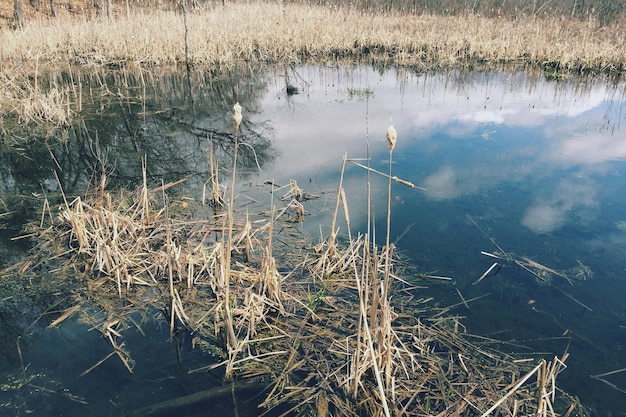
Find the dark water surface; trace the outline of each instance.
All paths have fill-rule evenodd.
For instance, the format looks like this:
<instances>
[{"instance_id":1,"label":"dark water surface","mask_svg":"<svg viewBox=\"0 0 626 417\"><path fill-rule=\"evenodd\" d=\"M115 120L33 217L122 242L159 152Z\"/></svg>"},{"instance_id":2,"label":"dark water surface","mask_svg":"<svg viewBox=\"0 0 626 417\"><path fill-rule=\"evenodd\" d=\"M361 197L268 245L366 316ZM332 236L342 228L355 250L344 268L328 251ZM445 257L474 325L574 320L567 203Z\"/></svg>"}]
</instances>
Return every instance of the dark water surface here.
<instances>
[{"instance_id":1,"label":"dark water surface","mask_svg":"<svg viewBox=\"0 0 626 417\"><path fill-rule=\"evenodd\" d=\"M321 196L307 204L303 228L315 238L328 230L343 156L365 159L368 141L372 168L388 173L390 159L384 132L392 121L399 137L392 159L393 174L422 188L393 184L391 236L401 254L424 274L450 277L451 281L425 280L421 295L432 295L440 306L457 305L450 313L463 316L468 332L507 341L530 356L551 357L571 353L558 385L588 406L596 416L626 416L626 371L603 377L617 388L590 376L626 368L626 186L626 85L602 79L551 81L541 75L461 72L418 75L390 70L308 67L268 73L193 74L190 95L184 75L107 73L82 76L83 106L81 127L65 128L66 143L45 148L28 141L21 149L3 152L1 160L3 215L2 267L18 259L28 242L8 240L22 231L21 222L40 214L41 193L56 193L51 170L58 166L65 191L80 193L106 161L111 187L131 187L141 181L141 161L145 156L150 181L188 179L181 193L199 196L208 177L208 137L228 167L230 109L236 100L244 107L244 139L252 146L241 148L242 193L254 193L255 185L271 180L283 185L294 179L306 191ZM111 359L85 376L80 374L110 352L110 346L86 326L69 320L57 328L44 330L48 322L29 326L42 312L17 296L1 296L4 339L0 374L9 386L0 391L0 404L14 415L117 415L150 404L194 392L218 382L218 376L186 373L210 360L191 347L190 338L170 339L168 325L146 327L147 336L127 334L127 343L137 360L136 373L130 376L119 362ZM366 231L366 171L349 163L344 174L353 233ZM372 173L372 200L378 241L383 245L388 180ZM514 262L529 260L566 274L534 276ZM254 401L240 401L239 415L255 415ZM477 283L478 278L497 260L500 270ZM187 409L187 415L211 415L205 403L200 410ZM505 251L504 259L494 260L480 252ZM35 375L26 388L15 387ZM30 134L48 139L49 131Z\"/></svg>"}]
</instances>

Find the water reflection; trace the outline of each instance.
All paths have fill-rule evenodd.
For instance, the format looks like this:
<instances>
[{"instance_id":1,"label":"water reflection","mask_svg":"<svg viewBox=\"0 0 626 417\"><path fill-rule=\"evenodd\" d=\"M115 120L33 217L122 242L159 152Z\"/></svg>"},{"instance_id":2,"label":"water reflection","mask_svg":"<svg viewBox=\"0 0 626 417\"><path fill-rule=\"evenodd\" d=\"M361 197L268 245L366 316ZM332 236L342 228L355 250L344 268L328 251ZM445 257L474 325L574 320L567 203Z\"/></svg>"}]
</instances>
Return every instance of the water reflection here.
<instances>
[{"instance_id":1,"label":"water reflection","mask_svg":"<svg viewBox=\"0 0 626 417\"><path fill-rule=\"evenodd\" d=\"M626 247L623 206L626 138L621 127L626 117L626 84L603 79L550 81L540 75L488 73L415 74L359 68L299 68L298 95L284 96L281 83L271 86L262 101L260 120L270 119L274 127L274 143L281 153L275 164L260 175L284 184L290 177L313 193L335 190L343 153L352 158L364 158L369 142L372 167L386 173L388 156L384 134L391 120L399 134L393 157L393 174L427 189L419 192L394 183L392 206L392 240L398 238L397 245L421 271L451 276L455 282L449 286L436 285L430 290L442 304L460 304L457 288L465 298L484 297L457 312L466 316L470 330L522 343L545 354L573 353L562 384L601 414L621 412L622 394L589 376L624 367L626 360L622 347L626 342L626 315L620 295L625 291L623 255ZM572 283L555 281L551 288L511 261L498 274L472 286L492 262L479 252L497 250L494 242L516 257L524 257L566 272ZM365 231L366 172L350 165L346 173L351 226ZM373 210L376 218L378 240L383 243L387 184L383 177L372 177ZM303 225L313 233L327 230L334 200L314 202ZM622 374L611 382L626 387Z\"/></svg>"},{"instance_id":2,"label":"water reflection","mask_svg":"<svg viewBox=\"0 0 626 417\"><path fill-rule=\"evenodd\" d=\"M550 82L523 74L455 74L414 76L388 73L382 76L371 70L337 71L306 69L301 73L303 94L285 99L280 97L278 88L263 100L264 117L270 118L277 128L276 142L282 153L277 174L288 177L315 178L333 166L344 151L353 157L363 156L367 133L375 154L383 151L384 131L391 118L402 135L396 154L398 171L410 164L409 178L427 188L426 197L433 200L446 200L483 192L501 183L534 181L526 213L519 219L520 223L539 233L553 231L562 226L568 213L579 208L589 208L595 204L596 173L601 174L610 168L607 163L625 158L626 144L616 130L624 116L620 104L623 100L623 86L599 81ZM373 91L372 96L365 99L352 96L350 91ZM567 179L551 183L549 178L567 171Z\"/></svg>"},{"instance_id":3,"label":"water reflection","mask_svg":"<svg viewBox=\"0 0 626 417\"><path fill-rule=\"evenodd\" d=\"M241 146L242 193L255 194L255 186L271 179L282 186L294 178L303 189L322 197L308 202L303 228L313 234L328 231L342 156L364 158L369 143L372 167L386 173L389 158L384 134L392 121L399 135L393 159L393 174L426 189L422 191L393 184L392 239L419 270L453 277L453 282L428 289L442 305L458 304L458 294L478 300L453 312L466 316L470 331L516 342L548 356L568 350L572 353L563 385L603 414L621 412L622 394L588 377L625 366L626 312L619 295L625 292L623 255L626 244L624 208L626 139L621 126L624 121L625 85L600 79L553 82L532 74L470 73L420 74L363 67L345 68L307 67L260 71L193 73L190 90L184 75L146 73L58 73L49 77L71 83L80 91L82 112L76 123L53 133L41 129L31 140L0 154L0 178L4 202L19 201L25 208L10 204L16 225L39 211L42 194L59 197L53 170L69 194L82 191L91 180L105 175L111 187L134 186L141 178L142 159L146 161L149 180L154 184L188 178L178 192L198 199L208 176L208 151L211 144L219 155L223 173L229 168L233 141L230 109L236 100L244 106L244 141L251 146ZM591 313L553 288L542 284L514 264L506 264L498 274L472 285L491 263L479 251L494 251L494 241L504 249L578 277L570 283L558 282L559 288L591 308ZM352 228L365 231L366 172L349 164L345 176ZM376 218L377 240L384 241L387 179L372 175L373 212ZM4 352L16 363L13 337ZM14 335L29 324L18 320L11 328ZM613 382L626 388L619 374ZM115 395L115 387L108 387L105 395ZM594 273L585 275L578 268L588 268ZM21 226L10 231L10 237L18 233ZM15 245L5 241L6 252Z\"/></svg>"},{"instance_id":4,"label":"water reflection","mask_svg":"<svg viewBox=\"0 0 626 417\"><path fill-rule=\"evenodd\" d=\"M185 76L177 73L156 74L148 72L83 72L74 68L70 72L48 73L43 84L52 88L69 82L75 92L69 105L75 110L72 124L59 129L53 129L49 126L19 125L16 115L6 124L15 140L7 145L0 161L1 188L8 193L40 192L54 186L55 180L52 170L58 174L62 187L68 191L84 189L91 180L105 171L112 186L132 186L140 177L142 162L145 158L148 178L157 181L174 181L187 177L200 184L207 179L209 144L213 145L223 164L228 166L234 138L230 113L231 104L238 100L246 103L246 112L255 112L263 84L251 70L224 74L199 72L194 74L192 91L188 90ZM264 123L248 123L242 126L243 140L250 145L242 148L239 162L244 172L253 172L273 159L275 153L266 135Z\"/></svg>"}]
</instances>

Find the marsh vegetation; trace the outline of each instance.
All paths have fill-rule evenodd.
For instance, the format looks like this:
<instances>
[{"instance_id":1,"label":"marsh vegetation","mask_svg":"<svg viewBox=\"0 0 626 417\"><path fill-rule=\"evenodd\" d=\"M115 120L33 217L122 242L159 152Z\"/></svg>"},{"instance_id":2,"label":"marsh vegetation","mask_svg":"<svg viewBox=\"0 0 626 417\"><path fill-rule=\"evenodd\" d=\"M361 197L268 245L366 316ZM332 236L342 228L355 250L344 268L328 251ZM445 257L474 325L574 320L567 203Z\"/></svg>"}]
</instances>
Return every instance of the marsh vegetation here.
<instances>
[{"instance_id":1,"label":"marsh vegetation","mask_svg":"<svg viewBox=\"0 0 626 417\"><path fill-rule=\"evenodd\" d=\"M471 67L528 66L575 73L624 71L625 50L623 9L614 2L592 6L583 3L525 2L498 4L456 2L431 4L414 2L379 3L371 1L344 6L331 2L323 4L304 2L260 2L194 3L182 8L180 3L165 3L161 10L139 3L132 9L114 8L109 18L96 18L90 8L79 9L51 18L40 12L16 31L7 24L3 27L0 54L4 70L26 66L31 76L34 65L66 66L70 64L143 67L158 65L232 65L266 63L353 62L380 64L410 65L422 70L449 68L458 65Z\"/></svg>"},{"instance_id":2,"label":"marsh vegetation","mask_svg":"<svg viewBox=\"0 0 626 417\"><path fill-rule=\"evenodd\" d=\"M234 145L233 176L227 191L220 183L207 187L217 192L177 200L171 192L181 181L148 187L147 174L143 168L143 184L136 190L109 191L104 167L86 194L70 199L62 189L59 209L45 198L37 232L30 236L37 242L29 257L4 272L43 287L53 278L56 288L69 288L51 328L76 315L111 345L111 352L83 371L82 378L114 356L132 374L135 362L122 335L132 328L142 331L150 317L168 324L172 336L183 331L193 335L192 344L216 359L190 373L220 370L228 382L265 388L259 407L269 413L308 415L427 415L451 412L459 416L496 411L522 415L556 409L569 414L585 412L576 398L558 392L555 382L569 353L546 361L498 350L499 341L467 334L458 316L449 314L450 307L438 308L412 293L416 285L402 278L409 267L397 262L389 236L392 181L407 187L413 184L388 174L387 243L380 248L367 234L353 232L341 172L329 234L314 244L295 227L303 220L302 202L317 197L292 182L286 188L266 183L264 210L257 212L235 208L235 166L243 109L237 103L233 108ZM149 415L194 404L224 390L220 388L134 410L132 415ZM396 132L391 126L387 133L390 156L396 144ZM422 274L423 280L448 278ZM208 182L218 181L216 174Z\"/></svg>"},{"instance_id":3,"label":"marsh vegetation","mask_svg":"<svg viewBox=\"0 0 626 417\"><path fill-rule=\"evenodd\" d=\"M318 241L301 230L312 201L321 197L296 181L252 183L251 173L259 171L276 157L267 125L248 116L256 111L255 92L265 87L258 80L267 71L276 71L285 100L299 93L296 65L371 66L382 72L394 65L417 74L450 70L523 69L558 80L580 75L619 78L626 68L625 18L612 1L592 9L582 3L503 3L355 2L348 7L332 2L244 2L188 3L183 1L154 7L140 2L90 6L50 2L50 13L41 6L5 22L0 33L3 188L12 194L2 199L3 217L21 225L10 233L28 252L22 259L3 262L2 280L19 283L1 301L20 304L22 288L56 294L35 322L44 317L52 328L76 318L98 333L110 350L82 371L81 378L114 359L132 374L135 360L123 335L155 323L165 324L172 338L187 333L194 348L206 353L207 363L189 371L194 374L219 373L227 387L202 387L197 394L136 408L132 415L143 416L193 405L211 398L232 395L236 415L235 387L256 390L260 409L271 415L419 416L442 415L588 415L578 399L557 388L558 375L565 369L568 349L547 358L536 352L526 355L497 339L468 333L460 316L416 292L422 284L450 280L446 277L415 270L397 253L391 234L393 187L416 186L392 171L402 134L388 127L388 174L370 167L369 129L361 146L365 159L343 158L336 190L324 192L334 209ZM484 253L497 261L475 281L486 279L505 261L521 267L550 287L549 275L569 280L571 275L503 250ZM346 163L360 168L367 221L355 229L343 181ZM384 239L376 239L371 197L372 177L382 177L387 184ZM20 325L14 327L21 376L3 391L22 392L38 388L22 359ZM4 403L19 414L30 412L27 399L23 404ZM366 100L374 93L367 87L351 96ZM161 89L154 95L145 94L156 84ZM29 183L34 166L40 173ZM457 289L463 306L469 303ZM61 394L61 387L46 389ZM69 401L84 401L68 394Z\"/></svg>"}]
</instances>

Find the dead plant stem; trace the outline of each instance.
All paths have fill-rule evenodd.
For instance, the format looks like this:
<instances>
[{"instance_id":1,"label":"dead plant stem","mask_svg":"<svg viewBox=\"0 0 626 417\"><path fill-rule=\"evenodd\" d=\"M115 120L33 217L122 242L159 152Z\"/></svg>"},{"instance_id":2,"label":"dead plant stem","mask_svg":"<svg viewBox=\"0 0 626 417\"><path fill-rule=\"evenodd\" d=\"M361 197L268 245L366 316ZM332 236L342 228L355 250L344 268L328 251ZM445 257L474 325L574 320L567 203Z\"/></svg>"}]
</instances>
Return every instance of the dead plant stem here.
<instances>
[{"instance_id":1,"label":"dead plant stem","mask_svg":"<svg viewBox=\"0 0 626 417\"><path fill-rule=\"evenodd\" d=\"M225 318L225 322L227 329L227 342L229 351L237 349L236 337L233 326L232 319L232 314L230 306L230 289L231 267L231 251L234 216L234 203L235 197L236 175L239 128L239 123L234 122L235 131L231 188L228 211L228 226L227 241L225 246L224 277ZM241 116L240 109L237 115ZM227 372L227 377L231 376Z\"/></svg>"}]
</instances>

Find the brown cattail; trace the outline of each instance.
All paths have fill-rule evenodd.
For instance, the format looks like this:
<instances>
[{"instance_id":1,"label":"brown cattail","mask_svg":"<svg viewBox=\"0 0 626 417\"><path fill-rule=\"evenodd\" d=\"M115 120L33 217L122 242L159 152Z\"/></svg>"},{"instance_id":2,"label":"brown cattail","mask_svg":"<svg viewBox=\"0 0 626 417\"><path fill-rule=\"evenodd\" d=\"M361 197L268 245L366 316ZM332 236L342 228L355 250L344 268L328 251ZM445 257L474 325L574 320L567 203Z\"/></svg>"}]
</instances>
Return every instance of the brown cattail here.
<instances>
[{"instance_id":1,"label":"brown cattail","mask_svg":"<svg viewBox=\"0 0 626 417\"><path fill-rule=\"evenodd\" d=\"M233 110L233 120L235 127L235 129L238 129L242 120L242 108L238 102L233 106L232 112Z\"/></svg>"},{"instance_id":2,"label":"brown cattail","mask_svg":"<svg viewBox=\"0 0 626 417\"><path fill-rule=\"evenodd\" d=\"M387 138L388 145L390 152L394 149L396 143L397 137L397 133L393 125L390 125L387 130L386 138Z\"/></svg>"}]
</instances>

